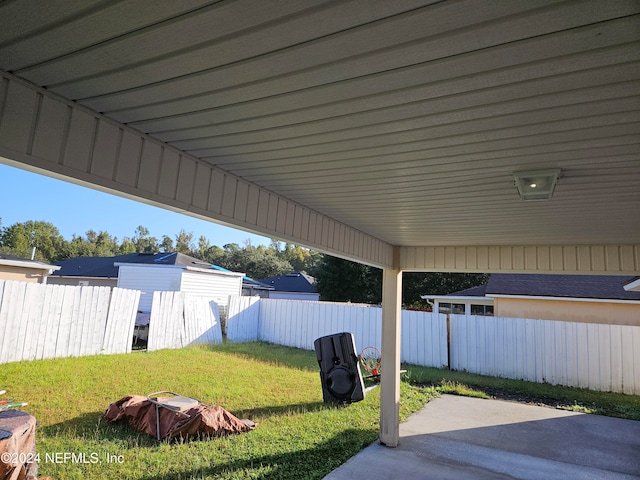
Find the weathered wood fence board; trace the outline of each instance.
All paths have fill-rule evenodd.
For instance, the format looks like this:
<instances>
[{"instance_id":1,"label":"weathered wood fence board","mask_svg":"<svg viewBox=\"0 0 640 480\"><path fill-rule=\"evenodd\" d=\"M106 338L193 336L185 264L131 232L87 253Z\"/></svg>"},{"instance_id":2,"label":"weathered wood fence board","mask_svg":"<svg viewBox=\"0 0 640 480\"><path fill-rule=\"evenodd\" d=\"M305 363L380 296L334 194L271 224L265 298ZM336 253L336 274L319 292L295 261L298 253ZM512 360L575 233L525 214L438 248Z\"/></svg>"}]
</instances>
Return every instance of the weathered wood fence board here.
<instances>
[{"instance_id":1,"label":"weathered wood fence board","mask_svg":"<svg viewBox=\"0 0 640 480\"><path fill-rule=\"evenodd\" d=\"M640 327L514 318L451 315L451 368L481 374L605 391L613 391L631 394L640 394Z\"/></svg>"},{"instance_id":2,"label":"weathered wood fence board","mask_svg":"<svg viewBox=\"0 0 640 480\"><path fill-rule=\"evenodd\" d=\"M149 328L149 334L147 347L148 351L163 349L180 348L199 343L222 343L222 334L218 306L211 298L174 291L158 291L153 293L153 300Z\"/></svg>"},{"instance_id":3,"label":"weathered wood fence board","mask_svg":"<svg viewBox=\"0 0 640 480\"><path fill-rule=\"evenodd\" d=\"M0 363L58 357L92 355L102 353L125 353L131 351L131 341L140 292L116 288L51 285L13 281L0 281Z\"/></svg>"}]
</instances>

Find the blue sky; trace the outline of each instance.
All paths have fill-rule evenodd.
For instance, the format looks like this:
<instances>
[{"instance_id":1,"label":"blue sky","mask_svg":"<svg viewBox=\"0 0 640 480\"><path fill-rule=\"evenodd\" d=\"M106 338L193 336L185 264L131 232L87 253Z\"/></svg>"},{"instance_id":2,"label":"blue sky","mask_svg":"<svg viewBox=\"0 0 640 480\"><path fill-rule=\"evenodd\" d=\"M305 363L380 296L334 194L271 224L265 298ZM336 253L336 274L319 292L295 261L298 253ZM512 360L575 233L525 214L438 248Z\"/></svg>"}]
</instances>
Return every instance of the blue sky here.
<instances>
[{"instance_id":1,"label":"blue sky","mask_svg":"<svg viewBox=\"0 0 640 480\"><path fill-rule=\"evenodd\" d=\"M269 245L270 239L239 230L194 218L52 178L5 165L0 163L0 216L2 228L13 224L30 220L48 222L54 225L65 239L70 240L73 234L83 237L88 230L105 231L121 240L125 237L133 237L137 227L141 225L147 228L150 234L160 241L165 234L174 240L181 229L194 234L194 243L202 235L208 239L211 245L222 246L229 243L236 243L243 247L247 239L254 245Z\"/></svg>"}]
</instances>

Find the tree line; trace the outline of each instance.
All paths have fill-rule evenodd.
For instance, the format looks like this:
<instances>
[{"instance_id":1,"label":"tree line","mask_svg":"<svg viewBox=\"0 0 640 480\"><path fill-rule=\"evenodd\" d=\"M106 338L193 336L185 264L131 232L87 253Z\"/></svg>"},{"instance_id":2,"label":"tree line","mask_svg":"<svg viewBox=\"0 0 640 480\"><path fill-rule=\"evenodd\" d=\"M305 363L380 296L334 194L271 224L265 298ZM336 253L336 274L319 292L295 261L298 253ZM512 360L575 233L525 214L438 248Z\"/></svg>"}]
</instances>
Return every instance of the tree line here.
<instances>
[{"instance_id":1,"label":"tree line","mask_svg":"<svg viewBox=\"0 0 640 480\"><path fill-rule=\"evenodd\" d=\"M182 229L173 237L164 234L160 239L151 235L147 228L139 226L131 237L126 237L121 240L105 231L88 230L84 236L73 235L70 240L65 239L53 224L43 221L27 221L4 227L0 218L0 253L11 254L52 264L68 259L83 256L111 256L147 252L178 252L238 272L242 272L254 279L262 279L294 272L303 272L315 277L317 288L323 300L376 304L381 303L382 287L382 270L328 255L299 246L273 239L269 245L252 245L248 240L241 246L235 243L229 243L222 246L212 245L208 239L201 235L196 241L193 234ZM488 278L484 274L416 273L403 274L403 302L406 307L428 308L428 304L419 297L425 294L441 295L483 284Z\"/></svg>"}]
</instances>

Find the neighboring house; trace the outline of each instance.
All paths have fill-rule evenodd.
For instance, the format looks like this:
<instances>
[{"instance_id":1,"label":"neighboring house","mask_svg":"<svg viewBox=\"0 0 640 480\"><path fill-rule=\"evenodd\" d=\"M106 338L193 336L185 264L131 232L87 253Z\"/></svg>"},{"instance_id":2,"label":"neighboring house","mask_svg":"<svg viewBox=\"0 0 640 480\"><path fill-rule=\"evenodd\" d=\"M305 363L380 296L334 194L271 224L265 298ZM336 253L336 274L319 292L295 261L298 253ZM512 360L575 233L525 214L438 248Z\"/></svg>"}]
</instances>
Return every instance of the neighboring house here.
<instances>
[{"instance_id":1,"label":"neighboring house","mask_svg":"<svg viewBox=\"0 0 640 480\"><path fill-rule=\"evenodd\" d=\"M244 296L258 296L264 298L269 298L270 292L274 290L274 286L267 285L260 282L252 279L248 277L243 277L242 294Z\"/></svg>"},{"instance_id":2,"label":"neighboring house","mask_svg":"<svg viewBox=\"0 0 640 480\"><path fill-rule=\"evenodd\" d=\"M245 275L242 279L242 296L257 296L265 298L269 298L269 292L275 288L264 284L249 277ZM215 265L210 266L217 270L227 272L231 272L231 270Z\"/></svg>"},{"instance_id":3,"label":"neighboring house","mask_svg":"<svg viewBox=\"0 0 640 480\"><path fill-rule=\"evenodd\" d=\"M631 291L640 292L640 277L635 277L626 282L623 288L627 291Z\"/></svg>"},{"instance_id":4,"label":"neighboring house","mask_svg":"<svg viewBox=\"0 0 640 480\"><path fill-rule=\"evenodd\" d=\"M307 274L298 272L257 280L261 283L273 287L274 290L269 292L269 298L300 300L308 300L319 301L319 294L315 286L315 279Z\"/></svg>"},{"instance_id":5,"label":"neighboring house","mask_svg":"<svg viewBox=\"0 0 640 480\"><path fill-rule=\"evenodd\" d=\"M0 253L0 280L11 280L38 283L47 283L47 279L49 275L61 267L47 264L41 262L22 258L17 256Z\"/></svg>"},{"instance_id":6,"label":"neighboring house","mask_svg":"<svg viewBox=\"0 0 640 480\"><path fill-rule=\"evenodd\" d=\"M444 313L456 313L468 315L493 315L501 317L524 318L627 325L640 325L640 291L631 291L637 278L626 276L590 275L515 274L491 274L488 284L447 295L424 295L423 298L433 301L434 310Z\"/></svg>"},{"instance_id":7,"label":"neighboring house","mask_svg":"<svg viewBox=\"0 0 640 480\"><path fill-rule=\"evenodd\" d=\"M487 284L482 286L474 287L450 294L437 296L435 295L422 295L421 297L431 304L434 312L449 314L450 313L457 314L490 316L494 316L494 303L493 299L485 296Z\"/></svg>"},{"instance_id":8,"label":"neighboring house","mask_svg":"<svg viewBox=\"0 0 640 480\"><path fill-rule=\"evenodd\" d=\"M212 265L181 253L172 253L138 253L109 257L79 257L59 262L60 270L50 277L49 283L72 285L101 285L142 290L138 311L150 312L154 291L181 291L210 296L216 300L223 315L226 311L229 295L241 295L243 274L215 269Z\"/></svg>"},{"instance_id":9,"label":"neighboring house","mask_svg":"<svg viewBox=\"0 0 640 480\"><path fill-rule=\"evenodd\" d=\"M81 286L106 286L113 287L117 286L118 268L113 264L117 261L123 261L134 258L140 254L128 254L111 257L78 257L58 262L59 269L53 274L49 280L50 284Z\"/></svg>"}]
</instances>

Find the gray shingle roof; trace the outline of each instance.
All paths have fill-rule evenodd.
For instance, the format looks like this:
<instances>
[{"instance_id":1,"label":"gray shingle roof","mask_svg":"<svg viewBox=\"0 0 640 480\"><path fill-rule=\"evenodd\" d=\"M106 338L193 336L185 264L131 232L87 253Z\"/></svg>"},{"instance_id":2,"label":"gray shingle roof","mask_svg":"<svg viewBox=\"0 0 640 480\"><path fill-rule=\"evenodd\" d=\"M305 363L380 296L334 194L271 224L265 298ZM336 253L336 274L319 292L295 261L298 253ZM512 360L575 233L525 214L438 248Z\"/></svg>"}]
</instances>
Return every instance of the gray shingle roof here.
<instances>
[{"instance_id":1,"label":"gray shingle roof","mask_svg":"<svg viewBox=\"0 0 640 480\"><path fill-rule=\"evenodd\" d=\"M118 275L118 268L114 263L128 263L145 264L195 266L205 268L211 268L212 265L192 257L176 252L170 253L135 253L109 257L78 257L55 263L62 268L52 275L65 276L74 276L108 278L116 278Z\"/></svg>"},{"instance_id":2,"label":"gray shingle roof","mask_svg":"<svg viewBox=\"0 0 640 480\"><path fill-rule=\"evenodd\" d=\"M29 259L13 255L2 253L0 253L0 259L18 261L22 261L29 262L34 261Z\"/></svg>"},{"instance_id":3,"label":"gray shingle roof","mask_svg":"<svg viewBox=\"0 0 640 480\"><path fill-rule=\"evenodd\" d=\"M50 268L52 265L43 262L26 258L21 257L14 255L4 253L0 253L0 262L6 265L14 262L18 262L22 268L23 267L38 269L43 269Z\"/></svg>"},{"instance_id":4,"label":"gray shingle roof","mask_svg":"<svg viewBox=\"0 0 640 480\"><path fill-rule=\"evenodd\" d=\"M449 295L462 296L485 296L486 292L486 290L487 284L479 286L470 288L456 292Z\"/></svg>"},{"instance_id":5,"label":"gray shingle roof","mask_svg":"<svg viewBox=\"0 0 640 480\"><path fill-rule=\"evenodd\" d=\"M303 273L298 272L259 280L260 283L273 286L276 291L287 292L312 293L317 293L317 290L315 286L315 279L312 277Z\"/></svg>"},{"instance_id":6,"label":"gray shingle roof","mask_svg":"<svg viewBox=\"0 0 640 480\"><path fill-rule=\"evenodd\" d=\"M567 275L545 274L491 274L488 284L456 292L448 295L457 296L513 295L530 296L579 298L591 298L617 300L635 300L640 301L640 292L626 291L623 286L637 277L625 276L595 275Z\"/></svg>"},{"instance_id":7,"label":"gray shingle roof","mask_svg":"<svg viewBox=\"0 0 640 480\"><path fill-rule=\"evenodd\" d=\"M560 297L630 300L640 300L640 292L631 292L624 290L624 285L634 277L626 276L592 275L519 274L492 274L486 287L486 294L518 295Z\"/></svg>"}]
</instances>

